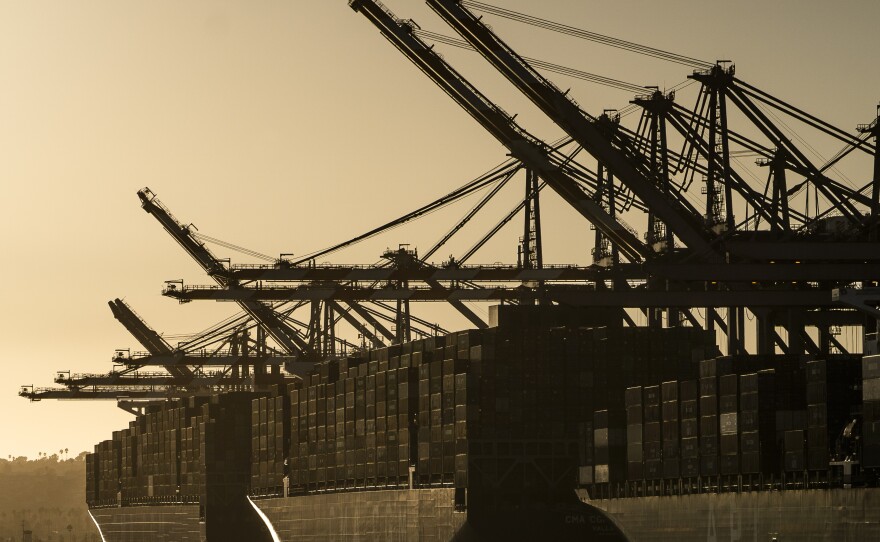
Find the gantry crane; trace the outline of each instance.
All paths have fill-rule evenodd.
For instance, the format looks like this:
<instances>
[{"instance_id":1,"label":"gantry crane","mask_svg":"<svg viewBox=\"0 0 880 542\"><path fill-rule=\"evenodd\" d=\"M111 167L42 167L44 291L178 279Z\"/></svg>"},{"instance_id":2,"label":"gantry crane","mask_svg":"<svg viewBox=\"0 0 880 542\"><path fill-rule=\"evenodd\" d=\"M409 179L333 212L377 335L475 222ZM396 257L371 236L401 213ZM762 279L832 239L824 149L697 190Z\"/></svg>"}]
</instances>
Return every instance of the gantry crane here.
<instances>
[{"instance_id":1,"label":"gantry crane","mask_svg":"<svg viewBox=\"0 0 880 542\"><path fill-rule=\"evenodd\" d=\"M650 250L637 236L632 229L613 216L566 171L565 160L552 152L551 147L519 126L513 118L492 102L456 71L431 48L415 35L411 23L398 19L381 3L368 0L352 0L348 3L354 10L360 12L379 28L383 35L390 41L473 117L518 159L541 178L568 203L598 228L615 244L622 255L631 261L641 261L649 256Z\"/></svg>"},{"instance_id":2,"label":"gantry crane","mask_svg":"<svg viewBox=\"0 0 880 542\"><path fill-rule=\"evenodd\" d=\"M151 328L123 300L116 298L108 303L114 316L147 350L151 356L161 356L173 363L162 364L171 376L182 379L194 376L192 372L186 365L176 363L183 354L177 352L156 332Z\"/></svg>"},{"instance_id":3,"label":"gantry crane","mask_svg":"<svg viewBox=\"0 0 880 542\"><path fill-rule=\"evenodd\" d=\"M279 365L309 367L312 361L336 351L335 323L344 319L374 346L412 339L417 325L442 330L410 314L410 302L447 301L478 328L487 325L463 303L467 301L540 302L615 309L626 319L625 307L642 309L651 325L663 325L658 311L667 309L669 326L680 320L700 325L689 309L706 307L705 326L717 326L728 335L728 352L741 352L745 307L757 316L758 352L827 353L831 347L845 350L829 331L833 326L866 324L864 315L840 305L857 306L876 316L876 277L880 276L880 156L877 151L880 119L860 127L854 136L737 78L731 61L708 62L688 77L702 85L692 111L675 102L675 92L640 93L629 103L643 111L638 129L628 130L612 110L594 118L535 69L547 65L519 55L465 6L487 5L465 0L426 0L434 11L570 136L553 147L526 131L440 57L421 37L437 36L393 15L379 0L350 0L348 4L378 27L382 34L508 149L512 158L486 177L386 225L295 262L281 258L269 266L236 266L214 257L190 226L183 226L148 188L137 192L142 204L218 284L210 287L167 283L163 293L184 302L197 299L234 300L281 347L283 355L274 355L260 330L253 350L241 329L219 336L222 344L210 353L192 346L173 348L119 299L110 302L114 314L149 352L115 357L126 369L100 375L58 375L63 388L21 390L29 398L116 398L120 405L261 384L237 368L261 367L262 384L280 376ZM315 265L315 258L419 216L491 183L498 183L481 202L422 258L409 249L388 250L382 266ZM542 257L538 193L548 185L596 227L594 266L546 266ZM526 171L526 192L523 201L461 259L434 265L427 260L519 170ZM464 262L519 211L526 217L516 265L473 266ZM845 150L823 165L814 164L765 109L779 111L845 144ZM829 177L825 172L856 149L874 156L874 173L870 184L856 190ZM758 156L757 165L769 168L763 195L734 167L732 146ZM831 203L823 213L797 210L789 200L808 184ZM684 198L689 182L675 185L677 174L704 177L705 210L699 211ZM770 143L761 143L728 126L728 108L738 110ZM267 304L279 301L311 306L311 320L305 324ZM619 218L630 208L647 213L645 242ZM561 150L574 141L598 162L595 174ZM738 221L734 213L734 195L743 199L748 216ZM825 222L841 219L847 224L841 233L823 231ZM670 148L666 129L685 143L680 153ZM820 329L817 344L803 330L809 325ZM168 375L142 372L146 366L164 366ZM789 331L786 342L774 331L778 325ZM727 322L721 318L717 308L728 308ZM862 291L844 287L861 282ZM788 173L804 178L795 183Z\"/></svg>"},{"instance_id":4,"label":"gantry crane","mask_svg":"<svg viewBox=\"0 0 880 542\"><path fill-rule=\"evenodd\" d=\"M709 130L708 141L699 140L691 134L691 144L707 158L707 215L702 219L664 184L664 163L668 157L646 159L635 150L641 142L628 138L613 139L617 131L603 130L601 119L594 119L582 111L574 101L541 76L457 0L428 0L429 5L497 68L580 144L599 159L601 168L608 167L616 158L625 164L620 171L633 170L641 174L624 173L622 182L638 197L644 199L650 218L655 218L657 223L687 231L681 224L683 219L703 236L701 240L675 233L685 244L700 248L689 251L689 261L720 262L724 265L735 256L744 262L756 260L773 263L776 258L796 260L824 259L825 254L806 243L795 243L798 247L767 257L755 256L763 250L774 250L789 240L771 239L773 247L755 249L755 239L738 237L730 200L734 187L747 198L755 199L756 193L731 170L729 154L730 131L726 124L726 99L730 99L741 109L756 109L750 98L779 104L839 139L869 151L873 150L861 140L842 134L831 126L737 80L734 86L733 67L717 65L695 73L693 77L704 82L709 118L696 124L700 131ZM378 1L352 0L349 6L365 15L392 43L494 135L503 132L485 111L497 112L501 109L487 100L414 34L417 28L414 22L400 20ZM755 124L764 121L760 128L774 143L800 158L800 169L808 173L808 180L821 188L836 208L854 208L850 200L865 204L867 198L827 178L802 155L779 140L779 132L760 111L743 111ZM725 327L730 352L741 350L745 317L742 302L728 304L728 321ZM763 292L751 293L752 286L743 281L731 281L728 293L711 291L687 297L715 300L722 298L752 299L765 296ZM843 250L852 258L865 257L865 246L850 242ZM779 222L778 213L772 215L766 210L773 207L762 201L753 208L769 221ZM771 319L764 303L756 304L754 312L764 319ZM824 351L833 340L824 329L820 328ZM710 310L707 315L707 326L712 327L719 316ZM666 104L663 113L676 118L676 108ZM677 213L670 213L665 202L679 202ZM859 214L850 212L844 214L855 223L860 225ZM824 284L822 296L830 298L830 285ZM614 155L609 157L608 146L616 142ZM830 301L824 298L814 309L823 307ZM664 294L651 292L649 297L664 298ZM771 295L788 296L791 292L779 291ZM718 254L723 248L724 260L718 260ZM764 329L767 335L776 335L774 330ZM828 247L827 239L818 244ZM664 245L672 244L670 235ZM795 329L792 336L803 335Z\"/></svg>"},{"instance_id":5,"label":"gantry crane","mask_svg":"<svg viewBox=\"0 0 880 542\"><path fill-rule=\"evenodd\" d=\"M221 286L230 286L229 282L222 274L224 267L223 263L211 253L207 247L193 236L190 226L185 226L176 219L148 187L137 192L144 210L155 217L165 229L203 269L207 273ZM315 354L310 345L301 337L299 332L288 325L269 307L259 302L242 300L239 304L249 315L263 327L266 331L287 353L303 360L289 364L288 368L294 373L306 370L312 365L306 360L315 360Z\"/></svg>"},{"instance_id":6,"label":"gantry crane","mask_svg":"<svg viewBox=\"0 0 880 542\"><path fill-rule=\"evenodd\" d=\"M583 111L571 97L545 78L501 40L477 17L455 0L428 0L428 5L548 116L635 194L687 246L706 258L718 253L718 248L710 244L714 237L697 218L699 213L684 200L672 196L663 180L649 169L640 157L612 137L615 132L604 130L596 119Z\"/></svg>"}]
</instances>

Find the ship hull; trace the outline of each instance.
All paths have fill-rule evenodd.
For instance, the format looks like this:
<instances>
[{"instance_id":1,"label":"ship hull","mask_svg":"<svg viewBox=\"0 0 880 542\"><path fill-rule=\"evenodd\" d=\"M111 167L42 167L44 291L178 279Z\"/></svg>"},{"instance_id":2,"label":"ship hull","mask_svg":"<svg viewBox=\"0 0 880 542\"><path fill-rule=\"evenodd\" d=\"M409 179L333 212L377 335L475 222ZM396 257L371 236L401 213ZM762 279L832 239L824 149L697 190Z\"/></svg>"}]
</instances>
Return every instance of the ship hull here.
<instances>
[{"instance_id":1,"label":"ship hull","mask_svg":"<svg viewBox=\"0 0 880 542\"><path fill-rule=\"evenodd\" d=\"M627 540L631 542L676 541L689 542L763 541L776 540L861 542L880 539L880 489L796 490L591 500L584 504L532 510L456 511L453 489L394 490L332 493L294 497L256 499L252 501L280 541L320 540L398 541L421 540L445 541L526 540L549 537L555 540ZM188 542L211 541L199 519L198 505L165 505L100 508L90 510L105 542L145 542L159 540ZM263 536L255 530L253 539Z\"/></svg>"},{"instance_id":2,"label":"ship hull","mask_svg":"<svg viewBox=\"0 0 880 542\"><path fill-rule=\"evenodd\" d=\"M775 540L862 542L869 540L880 540L880 489L851 489L774 491L592 500L591 504L605 511L615 522L631 542L675 541L686 542L766 541Z\"/></svg>"},{"instance_id":3,"label":"ship hull","mask_svg":"<svg viewBox=\"0 0 880 542\"><path fill-rule=\"evenodd\" d=\"M551 507L483 510L472 508L466 512L456 510L454 498L455 489L431 489L342 492L283 498L273 498L254 500L280 541L289 542L298 540L421 541L442 541L533 540L537 539L617 541L625 540L618 529L597 509L587 504L576 502Z\"/></svg>"},{"instance_id":4,"label":"ship hull","mask_svg":"<svg viewBox=\"0 0 880 542\"><path fill-rule=\"evenodd\" d=\"M139 506L96 508L91 509L90 513L99 529L103 542L151 542L155 541L198 542L204 540L203 526L200 522L199 505L157 505L155 506Z\"/></svg>"}]
</instances>

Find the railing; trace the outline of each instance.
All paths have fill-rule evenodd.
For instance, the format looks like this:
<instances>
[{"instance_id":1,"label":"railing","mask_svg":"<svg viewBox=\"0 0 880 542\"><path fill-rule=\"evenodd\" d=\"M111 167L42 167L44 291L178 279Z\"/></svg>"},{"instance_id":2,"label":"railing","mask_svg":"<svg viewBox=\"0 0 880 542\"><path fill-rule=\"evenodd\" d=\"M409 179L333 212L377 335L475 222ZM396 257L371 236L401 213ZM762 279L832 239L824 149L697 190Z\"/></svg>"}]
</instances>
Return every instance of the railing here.
<instances>
[{"instance_id":1,"label":"railing","mask_svg":"<svg viewBox=\"0 0 880 542\"><path fill-rule=\"evenodd\" d=\"M581 487L588 489L590 499L618 499L648 497L708 494L783 491L824 490L845 487L844 477L829 471L808 471L783 473L775 475L749 474L684 477L676 479L641 480L615 483L589 484Z\"/></svg>"},{"instance_id":2,"label":"railing","mask_svg":"<svg viewBox=\"0 0 880 542\"><path fill-rule=\"evenodd\" d=\"M390 267L382 268L369 264L339 264L328 263L315 266L298 265L286 267L275 264L235 264L231 266L230 271L249 269L266 270L293 269L307 271L338 270L385 270L393 273L397 269ZM481 270L511 270L520 269L514 264L495 263L485 265L477 264L467 264L457 265L452 269L480 271ZM543 264L542 269L576 269L587 270L591 267L580 266L576 264ZM441 265L419 268L424 271L442 271L450 268Z\"/></svg>"}]
</instances>

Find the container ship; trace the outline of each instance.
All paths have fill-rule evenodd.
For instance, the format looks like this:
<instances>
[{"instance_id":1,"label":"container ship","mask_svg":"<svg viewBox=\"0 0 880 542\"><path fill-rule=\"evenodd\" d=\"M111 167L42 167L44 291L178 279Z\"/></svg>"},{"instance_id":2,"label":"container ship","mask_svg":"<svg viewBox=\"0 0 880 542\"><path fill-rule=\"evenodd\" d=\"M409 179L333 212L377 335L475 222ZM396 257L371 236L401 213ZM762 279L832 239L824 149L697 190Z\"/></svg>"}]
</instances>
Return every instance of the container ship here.
<instances>
[{"instance_id":1,"label":"container ship","mask_svg":"<svg viewBox=\"0 0 880 542\"><path fill-rule=\"evenodd\" d=\"M880 356L834 356L815 360L785 356L718 356L713 334L694 328L615 328L598 315L552 308L503 306L496 309L495 326L424 339L318 363L303 380L280 384L263 393L239 392L171 401L146 413L97 446L87 460L87 502L105 541L176 540L535 540L869 540L880 534L880 494L871 468L880 458L880 435L872 431L878 398L871 394L880 377Z\"/></svg>"},{"instance_id":2,"label":"container ship","mask_svg":"<svg viewBox=\"0 0 880 542\"><path fill-rule=\"evenodd\" d=\"M348 4L506 149L509 160L434 201L371 231L298 259L287 253L273 258L197 233L191 223L177 220L148 188L137 192L142 205L217 284L202 287L169 280L162 294L182 302L209 300L236 302L245 316L176 348L143 323L120 299L110 303L115 315L150 353L122 359L126 373L61 381L68 389L21 392L28 398L140 399L137 418L88 455L86 500L105 541L532 540L685 541L880 540L880 356L877 345L880 260L880 115L851 134L740 79L731 60L701 61L471 0L426 0L429 7L465 41L430 32L376 0L348 0ZM597 81L597 76L517 54L483 19L484 14L580 37L692 67L687 81L667 91L599 76L599 82L636 94L625 108L592 115L536 69ZM374 265L318 264L315 260L478 193L482 199L421 257L402 244ZM531 133L438 54L435 43L475 50L566 135L552 144ZM590 265L548 265L543 257L540 194L544 187L594 228ZM429 260L521 171L525 178L525 194L512 211L463 255L436 264ZM517 215L523 219L516 264L471 265L466 261ZM476 328L452 333L411 315L409 303L444 302ZM812 148L781 117L845 147L824 165L810 161ZM832 167L852 153L873 159L873 176L859 188ZM273 263L236 265L209 252L208 241ZM335 324L344 320L364 341L338 356ZM464 302L492 305L486 323ZM298 307L311 308L307 324L290 316ZM562 247L585 239L584 233L567 231ZM136 375L149 365L165 367L166 375ZM676 103L692 82L693 106ZM639 110L637 125L628 129L620 119ZM764 172L748 170L739 158L747 156ZM842 329L857 330L851 342L839 336ZM621 220L637 219L641 232Z\"/></svg>"}]
</instances>

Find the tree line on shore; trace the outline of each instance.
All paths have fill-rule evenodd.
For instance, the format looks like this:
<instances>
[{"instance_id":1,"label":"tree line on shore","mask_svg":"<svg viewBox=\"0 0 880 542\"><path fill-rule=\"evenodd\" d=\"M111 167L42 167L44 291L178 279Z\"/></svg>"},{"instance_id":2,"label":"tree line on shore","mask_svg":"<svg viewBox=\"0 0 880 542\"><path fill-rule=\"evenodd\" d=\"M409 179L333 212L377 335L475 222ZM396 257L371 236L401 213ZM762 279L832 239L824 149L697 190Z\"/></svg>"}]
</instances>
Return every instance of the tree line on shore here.
<instances>
[{"instance_id":1,"label":"tree line on shore","mask_svg":"<svg viewBox=\"0 0 880 542\"><path fill-rule=\"evenodd\" d=\"M30 460L26 457L14 457L0 458L0 541L20 541L25 530L32 531L32 542L91 542L100 540L98 532L88 514L85 499L85 451L71 458L65 449L53 454L39 453L37 459Z\"/></svg>"}]
</instances>

